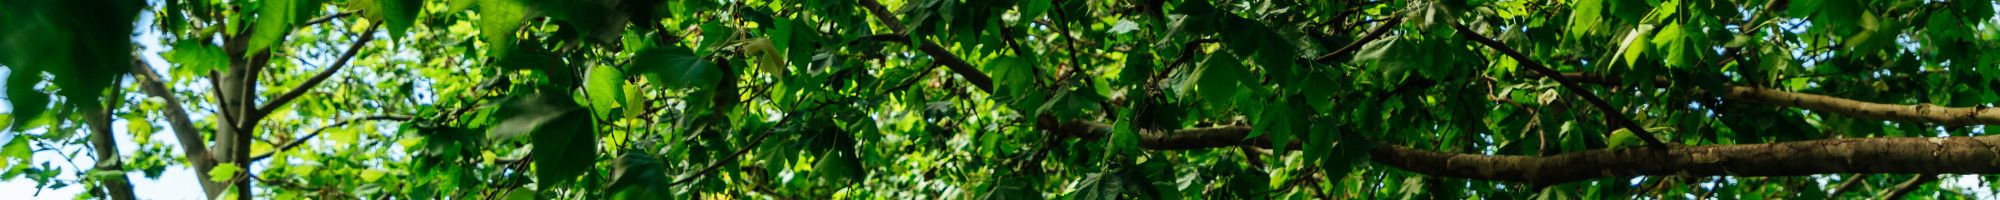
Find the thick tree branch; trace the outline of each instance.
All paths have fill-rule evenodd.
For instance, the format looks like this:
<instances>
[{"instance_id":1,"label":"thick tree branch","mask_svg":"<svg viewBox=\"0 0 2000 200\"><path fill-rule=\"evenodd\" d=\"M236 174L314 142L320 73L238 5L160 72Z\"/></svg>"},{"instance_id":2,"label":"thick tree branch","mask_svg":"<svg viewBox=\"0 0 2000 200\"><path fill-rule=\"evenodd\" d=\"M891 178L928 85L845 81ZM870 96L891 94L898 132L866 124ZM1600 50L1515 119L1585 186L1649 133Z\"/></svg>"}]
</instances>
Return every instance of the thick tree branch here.
<instances>
[{"instance_id":1,"label":"thick tree branch","mask_svg":"<svg viewBox=\"0 0 2000 200\"><path fill-rule=\"evenodd\" d=\"M1400 26L1402 19L1401 15L1390 18L1379 26L1370 30L1362 37L1332 52L1327 53L1317 57L1313 61L1325 63L1333 61L1338 56L1355 50L1362 46L1379 38L1395 27Z\"/></svg>"},{"instance_id":2,"label":"thick tree branch","mask_svg":"<svg viewBox=\"0 0 2000 200\"><path fill-rule=\"evenodd\" d=\"M931 41L925 41L920 44L910 44L917 46L919 50L930 56L939 63L943 64L956 73L983 91L989 93L994 92L992 80L989 76L979 71L972 65L965 60L953 54L946 48ZM875 0L860 0L861 5L867 9L879 20L897 34L908 37L907 32L898 19L885 7ZM903 38L896 41L911 41L907 38Z\"/></svg>"},{"instance_id":3,"label":"thick tree branch","mask_svg":"<svg viewBox=\"0 0 2000 200\"><path fill-rule=\"evenodd\" d=\"M1817 111L1835 113L1858 118L1911 122L1925 122L1949 125L1993 125L2000 124L2000 109L1981 107L1949 107L1926 104L1916 104L1912 105L1875 103L1823 95L1776 90L1767 88L1740 86L1730 86L1727 91L1717 94L1727 100L1763 103L1777 106L1794 107ZM1592 74L1578 73L1563 73L1559 77L1587 83L1602 84L1616 84L1624 82L1614 78ZM1654 82L1665 83L1669 81L1663 78L1656 78Z\"/></svg>"},{"instance_id":4,"label":"thick tree branch","mask_svg":"<svg viewBox=\"0 0 2000 200\"><path fill-rule=\"evenodd\" d=\"M366 44L374 39L374 33L380 26L380 24L373 24L365 31L360 33L359 38L355 40L345 52L331 65L316 75L309 78L291 90L277 97L257 108L257 113L268 113L284 105L309 91L315 86L323 82L348 64L359 52ZM258 121L255 117L248 121Z\"/></svg>"},{"instance_id":5,"label":"thick tree branch","mask_svg":"<svg viewBox=\"0 0 2000 200\"><path fill-rule=\"evenodd\" d=\"M211 181L210 176L206 172L214 166L215 162L202 138L202 133L198 132L181 102L171 91L165 87L164 78L154 72L152 68L141 65L135 65L133 71L136 79L140 84L141 90L149 95L163 99L163 108L161 112L166 116L169 127L174 131L175 138L183 150L183 155L189 163L200 181L198 181L209 198L217 198L222 189L222 185Z\"/></svg>"},{"instance_id":6,"label":"thick tree branch","mask_svg":"<svg viewBox=\"0 0 2000 200\"><path fill-rule=\"evenodd\" d=\"M1479 34L1473 30L1461 24L1453 23L1452 25L1461 36L1474 41L1515 59L1523 67L1553 79L1565 88L1581 96L1594 107L1609 116L1614 122L1628 130L1646 142L1651 148L1663 148L1667 146L1651 133L1633 121L1620 110L1572 80L1558 76L1560 72L1542 65L1536 62L1526 55L1498 41Z\"/></svg>"},{"instance_id":7,"label":"thick tree branch","mask_svg":"<svg viewBox=\"0 0 2000 200\"><path fill-rule=\"evenodd\" d=\"M271 152L251 157L247 162L256 162L270 157L274 155L291 149L319 135L328 128L344 126L355 122L364 121L382 120L399 121L406 121L414 118L410 116L398 115L379 115L377 116L370 116L343 120L316 129L310 133L299 138L278 146Z\"/></svg>"},{"instance_id":8,"label":"thick tree branch","mask_svg":"<svg viewBox=\"0 0 2000 200\"><path fill-rule=\"evenodd\" d=\"M1827 139L1777 143L1697 146L1674 146L1663 148L1598 149L1547 156L1486 155L1428 151L1389 144L1376 144L1370 151L1370 160L1425 175L1549 185L1586 180L1601 177L1652 175L1707 176L1794 176L1837 173L1868 173L1979 174L2000 173L2000 139L2000 135L1972 137ZM1245 125L1171 131L1141 131L1140 147L1161 150L1229 147L1236 145L1268 146L1268 140L1246 138L1251 128ZM1039 127L1063 136L1092 139L1110 134L1110 126L1099 123L1070 122Z\"/></svg>"}]
</instances>

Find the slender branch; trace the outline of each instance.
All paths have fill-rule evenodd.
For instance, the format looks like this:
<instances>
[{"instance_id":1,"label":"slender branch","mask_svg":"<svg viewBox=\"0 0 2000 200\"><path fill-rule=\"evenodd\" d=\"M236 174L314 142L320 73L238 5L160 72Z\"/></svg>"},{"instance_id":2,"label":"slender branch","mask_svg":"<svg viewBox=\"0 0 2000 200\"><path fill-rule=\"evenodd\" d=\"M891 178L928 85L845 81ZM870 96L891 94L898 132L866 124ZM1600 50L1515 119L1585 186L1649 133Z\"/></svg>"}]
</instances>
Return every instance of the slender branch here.
<instances>
[{"instance_id":1,"label":"slender branch","mask_svg":"<svg viewBox=\"0 0 2000 200\"><path fill-rule=\"evenodd\" d=\"M1643 140L1652 148L1663 148L1668 146L1651 133L1629 118L1623 112L1574 81L1559 76L1560 72L1542 65L1534 61L1528 56L1500 42L1479 34L1473 30L1461 24L1453 23L1452 25L1461 36L1489 47L1515 59L1524 67L1555 80L1565 88L1581 96L1594 107L1607 115L1612 120Z\"/></svg>"},{"instance_id":2,"label":"slender branch","mask_svg":"<svg viewBox=\"0 0 2000 200\"><path fill-rule=\"evenodd\" d=\"M289 91L257 108L257 113L268 113L308 92L315 86L323 82L348 64L359 52L366 44L374 39L374 33L380 26L380 24L373 24L366 31L362 32L357 40L353 42L350 46L336 62L322 71Z\"/></svg>"},{"instance_id":3,"label":"slender branch","mask_svg":"<svg viewBox=\"0 0 2000 200\"><path fill-rule=\"evenodd\" d=\"M694 173L683 176L665 186L669 187L686 183L718 169L722 166L742 157L747 152L757 147L776 131L779 127L793 120L796 116L804 113L803 110L795 110L787 114L783 117L770 128L765 130L743 147L737 150L730 155L707 165ZM806 110L817 110L833 103L826 103L818 105Z\"/></svg>"},{"instance_id":4,"label":"slender branch","mask_svg":"<svg viewBox=\"0 0 2000 200\"><path fill-rule=\"evenodd\" d=\"M251 157L247 162L256 162L271 157L276 154L292 149L319 135L324 131L330 128L344 126L355 122L364 121L384 120L393 121L406 121L414 119L410 116L398 115L377 115L343 120L316 129L310 133L299 138L278 146L271 152Z\"/></svg>"},{"instance_id":5,"label":"slender branch","mask_svg":"<svg viewBox=\"0 0 2000 200\"><path fill-rule=\"evenodd\" d=\"M1921 174L1916 177L1902 183L1883 193L1883 199L1890 199L1888 200L1900 199L1915 189L1920 187L1922 185L1938 180L1937 174Z\"/></svg>"},{"instance_id":6,"label":"slender branch","mask_svg":"<svg viewBox=\"0 0 2000 200\"><path fill-rule=\"evenodd\" d=\"M1827 197L1838 197L1845 192L1850 191L1861 183L1866 181L1868 174L1863 173L1851 175L1842 181L1844 181L1835 187L1828 193Z\"/></svg>"},{"instance_id":7,"label":"slender branch","mask_svg":"<svg viewBox=\"0 0 2000 200\"><path fill-rule=\"evenodd\" d=\"M939 63L943 64L983 91L990 93L994 92L991 77L979 71L972 65L963 59L952 54L948 49L931 41L925 41L920 44L914 44L919 50L932 57ZM877 1L873 0L860 0L861 5L867 9L879 20L898 34L908 36L906 30L895 16ZM907 37L900 41L910 41Z\"/></svg>"},{"instance_id":8,"label":"slender branch","mask_svg":"<svg viewBox=\"0 0 2000 200\"><path fill-rule=\"evenodd\" d=\"M1360 47L1377 39L1384 35L1391 29L1400 26L1402 20L1402 16L1396 16L1390 18L1383 24L1372 29L1361 38L1342 47L1332 52L1327 53L1317 57L1314 61L1323 63L1332 61L1340 55L1356 50Z\"/></svg>"},{"instance_id":9,"label":"slender branch","mask_svg":"<svg viewBox=\"0 0 2000 200\"><path fill-rule=\"evenodd\" d=\"M208 171L214 166L215 162L202 138L202 133L198 132L180 101L171 91L165 87L164 78L154 72L152 68L145 65L134 65L135 80L139 81L141 90L150 95L164 100L161 112L166 116L169 127L174 131L176 139L183 151L183 155L193 168L202 188L209 198L219 198L219 194L223 188L219 184L206 180L211 180Z\"/></svg>"},{"instance_id":10,"label":"slender branch","mask_svg":"<svg viewBox=\"0 0 2000 200\"><path fill-rule=\"evenodd\" d=\"M1731 86L1718 94L1722 99L1743 102L1754 102L1786 107L1793 107L1840 114L1859 118L1911 122L1927 122L1948 125L1993 125L2000 124L2000 110L1982 106L1974 107L1948 107L1929 104L1884 104L1816 94L1793 92L1758 87L1740 86ZM1616 78L1584 73L1565 73L1558 76L1567 79L1575 80L1581 83L1604 84L1615 84L1624 82ZM1666 78L1654 78L1655 83L1668 83Z\"/></svg>"},{"instance_id":11,"label":"slender branch","mask_svg":"<svg viewBox=\"0 0 2000 200\"><path fill-rule=\"evenodd\" d=\"M111 111L123 98L119 88L122 84L114 83L110 90L112 94L105 97L112 101L105 101L106 105L97 105L83 110L86 123L90 124L91 131L89 139L94 151L97 164L92 171L103 171L120 172L125 170L111 126ZM125 173L119 173L114 176L103 178L101 187L106 189L111 199L122 200L129 200L136 199L132 186Z\"/></svg>"},{"instance_id":12,"label":"slender branch","mask_svg":"<svg viewBox=\"0 0 2000 200\"><path fill-rule=\"evenodd\" d=\"M348 16L354 13L354 11L344 11L346 12L341 12L334 14L320 17L312 19L300 25L300 27L304 27L326 22L332 19Z\"/></svg>"}]
</instances>

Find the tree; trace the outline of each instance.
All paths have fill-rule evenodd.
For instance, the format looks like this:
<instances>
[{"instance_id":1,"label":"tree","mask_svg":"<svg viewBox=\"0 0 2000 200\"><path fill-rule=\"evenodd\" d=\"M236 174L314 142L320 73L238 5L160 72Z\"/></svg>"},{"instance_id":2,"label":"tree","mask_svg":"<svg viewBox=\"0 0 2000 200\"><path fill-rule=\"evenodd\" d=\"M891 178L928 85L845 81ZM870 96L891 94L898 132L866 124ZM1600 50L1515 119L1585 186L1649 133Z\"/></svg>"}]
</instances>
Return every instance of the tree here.
<instances>
[{"instance_id":1,"label":"tree","mask_svg":"<svg viewBox=\"0 0 2000 200\"><path fill-rule=\"evenodd\" d=\"M83 185L84 196L135 200L130 174L156 179L168 166L192 168L207 198L400 198L688 199L693 198L817 199L840 198L1159 199L1368 198L1817 198L1915 195L1948 198L1993 190L1938 183L1942 174L2000 174L2000 136L1985 136L2000 117L1991 107L2000 84L1993 1L1490 1L910 0L905 1L419 0L165 0L0 0L0 64L7 69L3 179L37 182L37 189ZM151 141L158 131L170 132L174 141Z\"/></svg>"}]
</instances>

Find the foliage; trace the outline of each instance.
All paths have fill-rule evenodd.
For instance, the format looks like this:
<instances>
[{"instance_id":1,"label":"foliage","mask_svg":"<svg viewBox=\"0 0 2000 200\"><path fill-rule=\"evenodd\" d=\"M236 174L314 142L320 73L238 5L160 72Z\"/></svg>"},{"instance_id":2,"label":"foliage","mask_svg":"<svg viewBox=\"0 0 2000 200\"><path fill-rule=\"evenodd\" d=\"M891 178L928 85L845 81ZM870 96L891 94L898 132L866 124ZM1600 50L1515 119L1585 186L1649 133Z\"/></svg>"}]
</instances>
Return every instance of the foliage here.
<instances>
[{"instance_id":1,"label":"foliage","mask_svg":"<svg viewBox=\"0 0 2000 200\"><path fill-rule=\"evenodd\" d=\"M1758 87L1883 103L1982 108L2000 100L2000 38L1991 1L1803 1L1573 0L1558 1L1034 0L687 0L66 0L0 0L0 64L7 67L7 122L0 178L34 181L39 189L86 185L89 196L115 196L107 177L138 173L152 179L169 166L197 169L208 197L294 198L777 199L1027 199L1500 198L1818 198L1871 192L1825 194L1830 182L1864 182L1859 190L1885 190L1909 175L1761 177L1639 176L1546 185L1431 176L1369 163L1375 145L1397 145L1429 151L1499 155L1550 155L1604 148L1635 149L1647 144L1718 145L1867 137L1967 136L1986 133L1985 126L1884 120L1722 98L1732 86ZM83 112L112 116L135 149L104 168L51 165L52 161L100 158L79 148L119 148L85 143L90 128ZM1207 147L1163 142L1178 130L1235 130L1247 126L1248 134ZM1919 187L1912 194L1947 197L1989 188ZM1597 75L1595 80L1569 80L1548 72Z\"/></svg>"}]
</instances>

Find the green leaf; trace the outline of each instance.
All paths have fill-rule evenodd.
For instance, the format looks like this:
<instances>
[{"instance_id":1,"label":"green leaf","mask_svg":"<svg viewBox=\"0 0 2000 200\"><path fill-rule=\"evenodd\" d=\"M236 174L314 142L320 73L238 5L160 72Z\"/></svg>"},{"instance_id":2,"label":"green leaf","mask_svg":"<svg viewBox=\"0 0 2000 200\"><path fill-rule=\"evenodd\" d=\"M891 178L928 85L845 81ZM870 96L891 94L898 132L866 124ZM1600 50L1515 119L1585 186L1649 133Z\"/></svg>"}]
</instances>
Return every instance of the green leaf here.
<instances>
[{"instance_id":1,"label":"green leaf","mask_svg":"<svg viewBox=\"0 0 2000 200\"><path fill-rule=\"evenodd\" d=\"M666 188L670 181L664 172L665 163L657 157L641 153L627 153L613 160L611 175L612 179L609 187L613 199L671 199L671 188Z\"/></svg>"},{"instance_id":2,"label":"green leaf","mask_svg":"<svg viewBox=\"0 0 2000 200\"><path fill-rule=\"evenodd\" d=\"M207 172L210 177L210 181L217 182L223 182L231 180L241 172L241 169L235 164L226 162L217 164Z\"/></svg>"},{"instance_id":3,"label":"green leaf","mask_svg":"<svg viewBox=\"0 0 2000 200\"><path fill-rule=\"evenodd\" d=\"M0 148L0 164L5 164L6 167L0 169L5 171L6 175L0 176L0 180L12 179L19 172L28 168L33 160L33 153L29 147L30 141L26 135L18 135L14 135L10 141Z\"/></svg>"},{"instance_id":4,"label":"green leaf","mask_svg":"<svg viewBox=\"0 0 2000 200\"><path fill-rule=\"evenodd\" d=\"M713 86L720 80L722 73L713 63L696 55L686 47L673 46L661 48L648 49L638 53L631 66L626 68L638 71L646 76L651 80L662 83L669 88L690 88L700 86Z\"/></svg>"},{"instance_id":5,"label":"green leaf","mask_svg":"<svg viewBox=\"0 0 2000 200\"><path fill-rule=\"evenodd\" d=\"M1018 3L1018 11L1023 19L1031 19L1038 18L1042 15L1049 9L1053 7L1052 0L1024 0Z\"/></svg>"},{"instance_id":6,"label":"green leaf","mask_svg":"<svg viewBox=\"0 0 2000 200\"><path fill-rule=\"evenodd\" d=\"M515 43L515 33L527 17L527 8L517 0L479 0L479 25L481 38L488 47L488 57L505 58Z\"/></svg>"},{"instance_id":7,"label":"green leaf","mask_svg":"<svg viewBox=\"0 0 2000 200\"><path fill-rule=\"evenodd\" d=\"M1153 62L1154 56L1149 53L1142 52L1133 54L1127 56L1124 62L1124 66L1120 69L1118 85L1136 85L1144 83L1153 76L1156 65Z\"/></svg>"},{"instance_id":8,"label":"green leaf","mask_svg":"<svg viewBox=\"0 0 2000 200\"><path fill-rule=\"evenodd\" d=\"M382 22L387 26L389 35L393 39L400 39L415 22L417 15L422 12L423 2L419 0L357 0L350 2L349 6L356 7L363 10L362 14L367 18Z\"/></svg>"},{"instance_id":9,"label":"green leaf","mask_svg":"<svg viewBox=\"0 0 2000 200\"><path fill-rule=\"evenodd\" d=\"M1209 55L1194 73L1190 82L1194 84L1197 92L1206 101L1208 106L1213 109L1224 110L1234 107L1234 96L1240 92L1238 85L1246 77L1247 71L1236 57L1223 53L1208 54Z\"/></svg>"},{"instance_id":10,"label":"green leaf","mask_svg":"<svg viewBox=\"0 0 2000 200\"><path fill-rule=\"evenodd\" d=\"M561 123L557 119L581 108L568 98L560 97L540 93L510 98L494 111L493 116L503 120L488 130L488 138L507 138L516 137L536 131L545 124L552 123Z\"/></svg>"},{"instance_id":11,"label":"green leaf","mask_svg":"<svg viewBox=\"0 0 2000 200\"><path fill-rule=\"evenodd\" d=\"M205 42L188 40L184 40L176 43L171 50L164 54L164 58L173 63L178 64L191 72L204 73L214 70L226 70L229 60L228 56L220 48L206 44Z\"/></svg>"},{"instance_id":12,"label":"green leaf","mask_svg":"<svg viewBox=\"0 0 2000 200\"><path fill-rule=\"evenodd\" d=\"M1292 141L1293 122L1295 115L1287 102L1279 101L1275 101L1262 108L1261 116L1257 118L1256 127L1247 137L1254 138L1260 135L1264 135L1268 137L1274 150L1281 152L1287 150L1287 144Z\"/></svg>"},{"instance_id":13,"label":"green leaf","mask_svg":"<svg viewBox=\"0 0 2000 200\"><path fill-rule=\"evenodd\" d=\"M489 137L514 137L524 133L531 134L532 154L536 172L537 184L547 187L569 181L582 174L595 163L598 144L593 120L583 112L573 112L581 108L567 98L541 94L532 95L510 99L507 105L504 105L494 114L506 120L489 130Z\"/></svg>"},{"instance_id":14,"label":"green leaf","mask_svg":"<svg viewBox=\"0 0 2000 200\"><path fill-rule=\"evenodd\" d=\"M1607 139L1607 146L1613 148L1621 148L1637 146L1642 144L1632 131L1620 127L1618 130L1613 131Z\"/></svg>"},{"instance_id":15,"label":"green leaf","mask_svg":"<svg viewBox=\"0 0 2000 200\"><path fill-rule=\"evenodd\" d=\"M1034 66L1023 58L1011 56L1000 56L981 66L983 71L991 75L995 85L996 90L994 95L1004 97L1018 97L1024 93L1028 93L1035 89L1034 80L1039 77L1034 77L1033 70Z\"/></svg>"},{"instance_id":16,"label":"green leaf","mask_svg":"<svg viewBox=\"0 0 2000 200\"><path fill-rule=\"evenodd\" d=\"M1575 9L1571 11L1569 31L1573 33L1591 34L1600 25L1601 19L1605 17L1603 10L1604 3L1598 0L1582 0L1572 3Z\"/></svg>"},{"instance_id":17,"label":"green leaf","mask_svg":"<svg viewBox=\"0 0 2000 200\"><path fill-rule=\"evenodd\" d=\"M265 0L259 8L257 20L254 25L251 37L248 41L248 52L261 52L266 50L272 45L281 44L283 38L291 32L293 28L311 17L306 15L319 12L319 2L311 0ZM246 56L256 54L246 52Z\"/></svg>"},{"instance_id":18,"label":"green leaf","mask_svg":"<svg viewBox=\"0 0 2000 200\"><path fill-rule=\"evenodd\" d=\"M1644 51L1650 48L1648 35L1652 28L1652 25L1641 25L1628 32L1624 41L1616 54L1621 55L1627 67L1637 66L1636 63Z\"/></svg>"},{"instance_id":19,"label":"green leaf","mask_svg":"<svg viewBox=\"0 0 2000 200\"><path fill-rule=\"evenodd\" d=\"M591 107L600 118L609 118L611 113L616 109L622 107L621 101L626 100L625 93L625 76L620 70L614 67L606 66L598 66L591 68L586 79L585 92L591 103Z\"/></svg>"}]
</instances>

